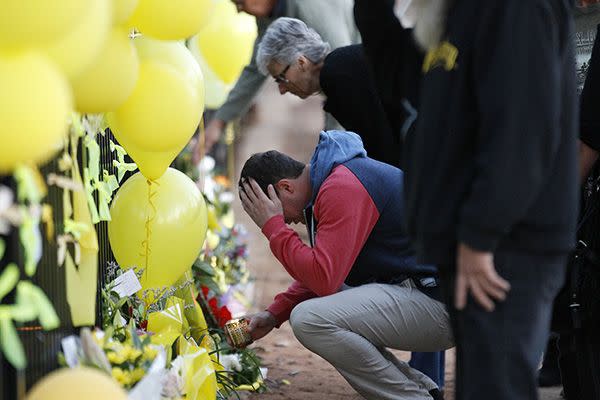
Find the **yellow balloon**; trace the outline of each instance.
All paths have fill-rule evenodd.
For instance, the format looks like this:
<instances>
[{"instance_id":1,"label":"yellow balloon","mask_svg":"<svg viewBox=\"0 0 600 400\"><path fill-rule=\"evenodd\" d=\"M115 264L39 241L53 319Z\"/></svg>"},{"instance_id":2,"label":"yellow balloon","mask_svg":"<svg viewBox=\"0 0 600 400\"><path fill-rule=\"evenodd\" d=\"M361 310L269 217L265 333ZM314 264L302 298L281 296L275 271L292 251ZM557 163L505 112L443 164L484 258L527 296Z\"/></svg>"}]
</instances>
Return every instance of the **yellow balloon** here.
<instances>
[{"instance_id":1,"label":"yellow balloon","mask_svg":"<svg viewBox=\"0 0 600 400\"><path fill-rule=\"evenodd\" d=\"M199 32L198 41L199 50L208 64L221 80L227 84L233 83L240 75L244 66L248 64L251 58L254 44L257 34L257 29L255 18L245 13L237 13L235 5L230 0L220 0L216 5L212 18L205 28Z\"/></svg>"},{"instance_id":2,"label":"yellow balloon","mask_svg":"<svg viewBox=\"0 0 600 400\"><path fill-rule=\"evenodd\" d=\"M204 107L204 96L205 92L203 75L192 54L183 43L158 40L145 37L138 37L134 42L141 60L165 64L177 69L182 76L184 76L191 86L195 88L199 94L198 101L203 111Z\"/></svg>"},{"instance_id":3,"label":"yellow balloon","mask_svg":"<svg viewBox=\"0 0 600 400\"><path fill-rule=\"evenodd\" d=\"M180 171L170 168L163 176L149 186L145 177L139 173L135 174L124 183L118 191L111 206L111 220L108 225L109 240L116 259L122 268L145 268L141 281L143 289L158 288L172 284L191 267L203 245L207 229L207 211L203 196L194 182Z\"/></svg>"},{"instance_id":4,"label":"yellow balloon","mask_svg":"<svg viewBox=\"0 0 600 400\"><path fill-rule=\"evenodd\" d=\"M213 0L140 0L138 5L130 19L129 24L135 27L145 35L160 39L170 40L185 39L194 35L207 23L211 16L213 5Z\"/></svg>"},{"instance_id":5,"label":"yellow balloon","mask_svg":"<svg viewBox=\"0 0 600 400\"><path fill-rule=\"evenodd\" d=\"M69 31L80 16L89 6L91 0L10 0L0 2L0 48L20 48L30 46L39 46L57 39Z\"/></svg>"},{"instance_id":6,"label":"yellow balloon","mask_svg":"<svg viewBox=\"0 0 600 400\"><path fill-rule=\"evenodd\" d=\"M43 49L50 58L57 63L70 80L80 75L94 60L97 56L102 48L110 30L112 17L112 5L111 0L91 0L90 6L81 14L68 33L59 39L53 42Z\"/></svg>"},{"instance_id":7,"label":"yellow balloon","mask_svg":"<svg viewBox=\"0 0 600 400\"><path fill-rule=\"evenodd\" d=\"M204 78L205 94L205 107L209 109L219 109L225 102L229 93L233 86L233 84L227 84L222 81L208 65L208 64L200 52L198 42L198 34L188 41L188 48L200 67Z\"/></svg>"},{"instance_id":8,"label":"yellow balloon","mask_svg":"<svg viewBox=\"0 0 600 400\"><path fill-rule=\"evenodd\" d=\"M111 128L111 130L119 142L127 151L129 155L134 161L143 175L148 179L155 180L161 177L165 172L171 163L179 153L181 149L174 149L167 151L163 151L155 152L142 149L129 142L126 136L124 137L118 133L119 131L112 119L112 114L107 114L108 123Z\"/></svg>"},{"instance_id":9,"label":"yellow balloon","mask_svg":"<svg viewBox=\"0 0 600 400\"><path fill-rule=\"evenodd\" d=\"M138 0L112 0L113 14L113 25L120 25L126 22L132 14L138 4Z\"/></svg>"},{"instance_id":10,"label":"yellow balloon","mask_svg":"<svg viewBox=\"0 0 600 400\"><path fill-rule=\"evenodd\" d=\"M104 400L108 399L115 400L127 400L127 394L112 377L99 370L85 367L78 367L72 369L66 368L62 368L47 375L34 385L27 396L27 400Z\"/></svg>"},{"instance_id":11,"label":"yellow balloon","mask_svg":"<svg viewBox=\"0 0 600 400\"><path fill-rule=\"evenodd\" d=\"M119 108L109 115L109 125L119 140L128 152L127 143L149 152L179 151L186 145L198 126L204 107L204 91L202 75L197 64L183 43L158 41L146 38L140 38L135 40L140 58L140 75L133 93Z\"/></svg>"},{"instance_id":12,"label":"yellow balloon","mask_svg":"<svg viewBox=\"0 0 600 400\"><path fill-rule=\"evenodd\" d=\"M71 81L77 110L83 113L98 113L112 111L118 108L132 93L138 78L139 64L137 53L127 31L123 28L114 28L96 60L81 74Z\"/></svg>"},{"instance_id":13,"label":"yellow balloon","mask_svg":"<svg viewBox=\"0 0 600 400\"><path fill-rule=\"evenodd\" d=\"M29 161L39 163L46 161L60 148L68 126L68 120L72 107L71 93L67 81L51 62L38 53L19 53L0 57L0 173L7 173L20 163Z\"/></svg>"}]
</instances>

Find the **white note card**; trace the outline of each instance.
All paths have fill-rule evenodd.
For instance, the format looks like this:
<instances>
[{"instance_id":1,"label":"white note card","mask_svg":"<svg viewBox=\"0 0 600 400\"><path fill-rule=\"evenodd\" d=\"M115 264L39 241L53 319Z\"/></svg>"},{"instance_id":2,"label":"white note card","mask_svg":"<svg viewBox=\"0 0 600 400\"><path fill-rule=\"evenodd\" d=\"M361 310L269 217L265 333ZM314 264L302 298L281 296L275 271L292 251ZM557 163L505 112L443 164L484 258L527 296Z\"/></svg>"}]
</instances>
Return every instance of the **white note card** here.
<instances>
[{"instance_id":1,"label":"white note card","mask_svg":"<svg viewBox=\"0 0 600 400\"><path fill-rule=\"evenodd\" d=\"M142 287L133 269L130 269L115 279L115 286L112 290L119 294L120 297L130 296L139 291Z\"/></svg>"}]
</instances>

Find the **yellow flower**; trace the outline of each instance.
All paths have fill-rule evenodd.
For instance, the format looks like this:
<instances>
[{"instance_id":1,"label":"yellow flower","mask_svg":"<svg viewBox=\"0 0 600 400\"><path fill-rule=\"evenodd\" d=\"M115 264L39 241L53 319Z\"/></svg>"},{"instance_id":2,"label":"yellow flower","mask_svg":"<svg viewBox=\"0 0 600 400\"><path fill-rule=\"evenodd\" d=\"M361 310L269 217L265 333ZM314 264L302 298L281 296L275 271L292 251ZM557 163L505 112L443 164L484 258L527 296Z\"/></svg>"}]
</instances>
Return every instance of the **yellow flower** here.
<instances>
[{"instance_id":1,"label":"yellow flower","mask_svg":"<svg viewBox=\"0 0 600 400\"><path fill-rule=\"evenodd\" d=\"M123 351L122 351L118 353L116 352L109 352L107 353L107 357L110 363L113 364L120 364L124 363L127 359L126 356Z\"/></svg>"},{"instance_id":2,"label":"yellow flower","mask_svg":"<svg viewBox=\"0 0 600 400\"><path fill-rule=\"evenodd\" d=\"M144 369L140 368L135 368L131 373L131 375L133 383L136 383L144 377L146 372L145 371Z\"/></svg>"},{"instance_id":3,"label":"yellow flower","mask_svg":"<svg viewBox=\"0 0 600 400\"><path fill-rule=\"evenodd\" d=\"M116 368L112 368L112 374L113 378L119 382L122 386L127 386L131 384L132 383L132 379L131 374L127 371L122 370L121 368L115 367Z\"/></svg>"},{"instance_id":4,"label":"yellow flower","mask_svg":"<svg viewBox=\"0 0 600 400\"><path fill-rule=\"evenodd\" d=\"M133 347L130 345L125 345L124 348L123 353L127 361L134 363L142 354L142 351Z\"/></svg>"},{"instance_id":5,"label":"yellow flower","mask_svg":"<svg viewBox=\"0 0 600 400\"><path fill-rule=\"evenodd\" d=\"M144 358L147 360L152 360L157 357L158 351L156 348L146 345L144 348L144 352L143 350Z\"/></svg>"}]
</instances>

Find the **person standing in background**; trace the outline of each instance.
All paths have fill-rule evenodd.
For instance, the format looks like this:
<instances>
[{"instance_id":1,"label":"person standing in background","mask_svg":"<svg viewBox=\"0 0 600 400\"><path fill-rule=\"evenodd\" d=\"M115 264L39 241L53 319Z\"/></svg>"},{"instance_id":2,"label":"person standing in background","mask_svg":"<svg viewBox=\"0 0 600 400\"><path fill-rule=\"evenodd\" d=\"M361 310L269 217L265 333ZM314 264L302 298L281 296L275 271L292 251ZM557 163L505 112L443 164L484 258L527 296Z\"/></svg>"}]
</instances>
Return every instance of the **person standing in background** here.
<instances>
[{"instance_id":1,"label":"person standing in background","mask_svg":"<svg viewBox=\"0 0 600 400\"><path fill-rule=\"evenodd\" d=\"M235 85L229 94L225 103L221 106L207 126L205 148L208 152L219 139L227 123L240 117L248 111L254 98L265 81L266 77L258 71L256 63L256 50L267 28L276 18L286 16L300 19L318 32L321 36L333 49L360 42L360 36L355 26L352 12L353 0L234 0L239 10L254 15L257 19L258 34L250 63L244 69ZM331 116L326 116L326 129L333 129L340 127ZM200 151L201 146L198 142L194 151L194 162L198 162L201 156Z\"/></svg>"},{"instance_id":2,"label":"person standing in background","mask_svg":"<svg viewBox=\"0 0 600 400\"><path fill-rule=\"evenodd\" d=\"M536 381L538 365L548 334L552 301L564 282L567 255L574 245L577 210L577 116L573 42L572 3L568 0L453 0L422 0L429 20L446 22L427 26L416 20L417 41L428 51L424 59L418 118L415 131L408 134L405 144L405 158L408 231L416 247L418 262L438 265L457 345L456 400L530 400L538 398Z\"/></svg>"},{"instance_id":3,"label":"person standing in background","mask_svg":"<svg viewBox=\"0 0 600 400\"><path fill-rule=\"evenodd\" d=\"M317 32L298 19L282 17L273 22L264 35L257 51L256 61L260 72L273 78L278 85L280 94L290 93L304 99L321 92L326 98L323 109L330 114L349 131L356 133L361 137L369 157L393 165L398 165L400 151L397 138L393 138L393 133L381 102L361 44L341 47L331 51L330 46Z\"/></svg>"},{"instance_id":4,"label":"person standing in background","mask_svg":"<svg viewBox=\"0 0 600 400\"><path fill-rule=\"evenodd\" d=\"M355 20L362 38L362 46L375 83L376 90L391 130L396 147L392 150L399 152L395 156L399 166L401 165L402 151L402 138L413 128L418 116L418 98L424 52L416 44L413 37L413 27L419 2L411 0L356 0L354 7ZM409 365L426 374L442 389L444 385L445 361L445 352L435 352L425 353L413 352Z\"/></svg>"}]
</instances>

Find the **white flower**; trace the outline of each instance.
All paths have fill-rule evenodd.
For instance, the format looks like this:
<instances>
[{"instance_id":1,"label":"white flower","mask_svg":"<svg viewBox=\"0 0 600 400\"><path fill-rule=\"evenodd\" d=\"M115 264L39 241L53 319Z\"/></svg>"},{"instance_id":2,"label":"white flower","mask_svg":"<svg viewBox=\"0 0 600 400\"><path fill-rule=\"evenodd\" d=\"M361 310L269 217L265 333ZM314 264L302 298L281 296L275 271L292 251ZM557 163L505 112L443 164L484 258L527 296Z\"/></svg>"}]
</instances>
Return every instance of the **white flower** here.
<instances>
[{"instance_id":1,"label":"white flower","mask_svg":"<svg viewBox=\"0 0 600 400\"><path fill-rule=\"evenodd\" d=\"M214 159L215 158L213 158L209 156L205 156L198 165L198 169L201 174L204 173L206 174L214 169L216 163Z\"/></svg>"},{"instance_id":2,"label":"white flower","mask_svg":"<svg viewBox=\"0 0 600 400\"><path fill-rule=\"evenodd\" d=\"M230 191L226 191L222 193L221 193L219 197L219 200L221 203L228 204L234 201L234 195Z\"/></svg>"},{"instance_id":3,"label":"white flower","mask_svg":"<svg viewBox=\"0 0 600 400\"><path fill-rule=\"evenodd\" d=\"M240 360L240 356L237 354L231 354L229 355L221 355L219 359L220 362L224 369L230 371L234 371L241 372L242 370L242 366Z\"/></svg>"},{"instance_id":4,"label":"white flower","mask_svg":"<svg viewBox=\"0 0 600 400\"><path fill-rule=\"evenodd\" d=\"M11 189L5 186L0 186L0 234L7 235L10 231L11 222L9 218L9 212L13 204L14 198L13 193Z\"/></svg>"},{"instance_id":5,"label":"white flower","mask_svg":"<svg viewBox=\"0 0 600 400\"><path fill-rule=\"evenodd\" d=\"M180 398L184 393L184 388L185 382L183 378L184 370L184 360L182 356L178 356L173 362L172 360L171 367L167 373L163 378L162 382L163 388L161 394L164 398Z\"/></svg>"},{"instance_id":6,"label":"white flower","mask_svg":"<svg viewBox=\"0 0 600 400\"><path fill-rule=\"evenodd\" d=\"M170 370L162 379L162 388L161 397L169 399L176 398L180 398L183 394L184 385L184 381L182 377L178 374Z\"/></svg>"},{"instance_id":7,"label":"white flower","mask_svg":"<svg viewBox=\"0 0 600 400\"><path fill-rule=\"evenodd\" d=\"M215 198L215 193L217 188L217 184L216 183L212 178L211 176L206 176L204 179L203 188L203 192L205 196L210 200L208 201L214 202Z\"/></svg>"}]
</instances>

